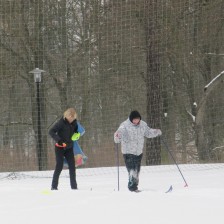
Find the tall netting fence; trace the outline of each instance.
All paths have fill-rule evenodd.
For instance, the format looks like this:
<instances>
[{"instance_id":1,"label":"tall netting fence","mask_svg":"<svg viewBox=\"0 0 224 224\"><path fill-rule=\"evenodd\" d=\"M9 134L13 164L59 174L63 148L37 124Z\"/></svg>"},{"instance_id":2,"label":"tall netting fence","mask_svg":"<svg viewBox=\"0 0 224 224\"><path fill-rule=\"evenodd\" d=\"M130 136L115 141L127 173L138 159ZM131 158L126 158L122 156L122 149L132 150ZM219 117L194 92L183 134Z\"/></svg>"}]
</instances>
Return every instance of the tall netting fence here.
<instances>
[{"instance_id":1,"label":"tall netting fence","mask_svg":"<svg viewBox=\"0 0 224 224\"><path fill-rule=\"evenodd\" d=\"M53 170L55 165L54 150L54 143L48 134L49 129L62 115L67 108L74 107L78 113L78 119L87 132L78 142L89 159L82 168L111 167L116 166L116 156L113 135L121 122L127 119L130 112L136 108L141 114L143 119L153 128L161 128L165 140L178 163L222 163L224 159L224 93L223 89L224 31L224 1L218 0L70 0L0 0L0 134L0 172L43 171ZM160 138L146 140L144 152L143 165L173 164L173 160L164 148ZM40 69L41 79L34 79L36 67Z\"/></svg>"}]
</instances>

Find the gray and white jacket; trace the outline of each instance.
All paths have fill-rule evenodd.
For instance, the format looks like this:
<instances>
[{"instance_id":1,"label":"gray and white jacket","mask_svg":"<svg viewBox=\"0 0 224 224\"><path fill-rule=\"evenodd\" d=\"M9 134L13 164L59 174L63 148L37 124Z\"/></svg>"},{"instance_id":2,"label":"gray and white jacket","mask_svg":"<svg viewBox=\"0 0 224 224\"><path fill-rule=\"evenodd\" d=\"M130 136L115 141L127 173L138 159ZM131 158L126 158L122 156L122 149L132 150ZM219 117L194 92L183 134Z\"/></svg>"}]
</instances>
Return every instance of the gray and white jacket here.
<instances>
[{"instance_id":1,"label":"gray and white jacket","mask_svg":"<svg viewBox=\"0 0 224 224\"><path fill-rule=\"evenodd\" d=\"M152 138L156 137L162 134L160 129L153 129L148 126L147 123L141 120L139 124L137 125L133 124L128 118L126 121L122 122L118 129L114 134L114 142L117 143L121 143L121 150L123 154L128 154L139 155L143 153L144 141L144 137L151 138Z\"/></svg>"}]
</instances>

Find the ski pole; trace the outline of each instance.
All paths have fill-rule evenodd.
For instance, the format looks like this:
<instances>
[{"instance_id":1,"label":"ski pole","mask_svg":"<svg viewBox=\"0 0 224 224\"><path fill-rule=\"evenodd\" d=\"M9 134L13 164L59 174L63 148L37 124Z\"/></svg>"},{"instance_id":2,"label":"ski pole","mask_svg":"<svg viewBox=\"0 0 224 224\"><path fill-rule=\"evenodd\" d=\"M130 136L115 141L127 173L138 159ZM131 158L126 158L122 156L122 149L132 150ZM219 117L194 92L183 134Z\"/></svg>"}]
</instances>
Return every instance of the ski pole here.
<instances>
[{"instance_id":1,"label":"ski pole","mask_svg":"<svg viewBox=\"0 0 224 224\"><path fill-rule=\"evenodd\" d=\"M185 186L183 187L188 187L188 185L179 167L174 157L169 149L167 144L162 136L161 135L161 139L166 149L171 156L179 171L185 183Z\"/></svg>"},{"instance_id":2,"label":"ski pole","mask_svg":"<svg viewBox=\"0 0 224 224\"><path fill-rule=\"evenodd\" d=\"M119 192L119 184L120 186L119 181L119 150L118 143L115 143L116 158L117 162L117 178L118 190Z\"/></svg>"}]
</instances>

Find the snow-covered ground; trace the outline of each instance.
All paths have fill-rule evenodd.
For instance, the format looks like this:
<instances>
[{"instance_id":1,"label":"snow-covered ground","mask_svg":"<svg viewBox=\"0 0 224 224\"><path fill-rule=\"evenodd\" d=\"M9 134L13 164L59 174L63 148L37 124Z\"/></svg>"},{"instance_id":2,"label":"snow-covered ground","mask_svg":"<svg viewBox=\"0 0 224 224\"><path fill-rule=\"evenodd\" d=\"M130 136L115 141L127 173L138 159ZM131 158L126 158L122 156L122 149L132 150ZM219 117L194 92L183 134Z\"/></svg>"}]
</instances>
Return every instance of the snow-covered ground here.
<instances>
[{"instance_id":1,"label":"snow-covered ground","mask_svg":"<svg viewBox=\"0 0 224 224\"><path fill-rule=\"evenodd\" d=\"M119 169L120 179L120 189L118 192L118 183L117 168L79 169L77 171L78 190L71 190L69 184L68 171L64 169L60 177L59 191L50 191L51 179L52 172L48 172L44 179L43 172L32 173L14 178L3 178L5 174L1 174L0 187L0 220L1 224L55 224L63 223L86 224L113 224L117 223L130 224L175 224L179 223L184 224L196 223L201 224L223 224L224 186L224 164L207 164L203 165L184 165L180 166L182 172L189 186L184 188L185 183L175 165L164 166L142 167L139 188L144 191L137 193L129 192L127 188L127 172L123 166ZM165 193L168 189L172 184L173 190L171 193ZM28 177L31 174L32 178Z\"/></svg>"}]
</instances>

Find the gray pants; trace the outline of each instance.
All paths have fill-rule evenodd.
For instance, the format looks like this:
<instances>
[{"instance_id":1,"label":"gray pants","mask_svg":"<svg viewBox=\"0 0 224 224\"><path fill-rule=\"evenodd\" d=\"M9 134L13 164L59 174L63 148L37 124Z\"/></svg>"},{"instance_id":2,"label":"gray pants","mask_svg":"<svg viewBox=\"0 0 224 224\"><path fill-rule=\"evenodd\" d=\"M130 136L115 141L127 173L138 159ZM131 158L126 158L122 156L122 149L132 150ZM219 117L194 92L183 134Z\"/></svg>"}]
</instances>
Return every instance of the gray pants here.
<instances>
[{"instance_id":1,"label":"gray pants","mask_svg":"<svg viewBox=\"0 0 224 224\"><path fill-rule=\"evenodd\" d=\"M141 154L138 156L131 154L123 154L124 159L127 170L129 175L128 188L130 191L134 191L138 189L139 177L140 170L141 166L141 162L143 154Z\"/></svg>"}]
</instances>

